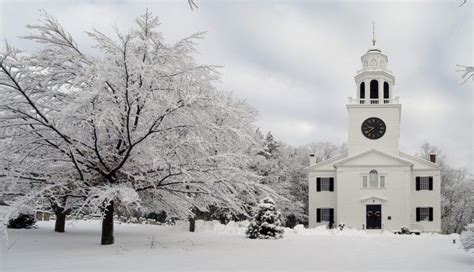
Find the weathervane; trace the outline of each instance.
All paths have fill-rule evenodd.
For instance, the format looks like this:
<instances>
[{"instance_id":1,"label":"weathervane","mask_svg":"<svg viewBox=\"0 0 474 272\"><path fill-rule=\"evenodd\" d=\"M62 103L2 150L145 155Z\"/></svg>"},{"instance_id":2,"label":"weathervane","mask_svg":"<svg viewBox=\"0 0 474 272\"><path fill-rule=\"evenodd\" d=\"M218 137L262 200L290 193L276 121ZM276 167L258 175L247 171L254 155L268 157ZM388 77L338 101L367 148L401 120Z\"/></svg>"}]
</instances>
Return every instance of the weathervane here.
<instances>
[{"instance_id":1,"label":"weathervane","mask_svg":"<svg viewBox=\"0 0 474 272\"><path fill-rule=\"evenodd\" d=\"M372 43L374 47L376 42L375 37L375 23L373 20L372 24L373 26L373 36Z\"/></svg>"}]
</instances>

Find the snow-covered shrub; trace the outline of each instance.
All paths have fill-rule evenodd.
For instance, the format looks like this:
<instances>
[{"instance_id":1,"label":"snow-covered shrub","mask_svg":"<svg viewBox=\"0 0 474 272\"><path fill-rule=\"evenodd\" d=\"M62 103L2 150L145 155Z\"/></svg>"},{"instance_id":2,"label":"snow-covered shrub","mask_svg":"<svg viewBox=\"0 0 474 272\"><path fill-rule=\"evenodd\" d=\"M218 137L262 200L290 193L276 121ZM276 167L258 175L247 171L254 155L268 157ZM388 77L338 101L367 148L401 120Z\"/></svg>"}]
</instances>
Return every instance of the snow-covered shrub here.
<instances>
[{"instance_id":1,"label":"snow-covered shrub","mask_svg":"<svg viewBox=\"0 0 474 272\"><path fill-rule=\"evenodd\" d=\"M404 226L402 227L401 228L401 232L399 233L404 234L410 234L410 231L408 227Z\"/></svg>"},{"instance_id":2,"label":"snow-covered shrub","mask_svg":"<svg viewBox=\"0 0 474 272\"><path fill-rule=\"evenodd\" d=\"M466 225L466 230L461 233L460 238L464 249L467 251L474 249L474 223L473 223Z\"/></svg>"},{"instance_id":3,"label":"snow-covered shrub","mask_svg":"<svg viewBox=\"0 0 474 272\"><path fill-rule=\"evenodd\" d=\"M295 214L291 213L292 214L287 215L285 219L286 219L285 222L285 227L292 228L294 228L298 223L298 222L297 218Z\"/></svg>"},{"instance_id":4,"label":"snow-covered shrub","mask_svg":"<svg viewBox=\"0 0 474 272\"><path fill-rule=\"evenodd\" d=\"M145 217L148 219L153 219L162 224L166 222L167 218L167 213L165 211L161 211L159 212L154 212L148 213Z\"/></svg>"},{"instance_id":5,"label":"snow-covered shrub","mask_svg":"<svg viewBox=\"0 0 474 272\"><path fill-rule=\"evenodd\" d=\"M26 206L22 206L19 210L10 215L7 226L8 228L19 229L23 228L28 229L33 227L36 222L35 213L30 207Z\"/></svg>"},{"instance_id":6,"label":"snow-covered shrub","mask_svg":"<svg viewBox=\"0 0 474 272\"><path fill-rule=\"evenodd\" d=\"M339 225L338 223L338 227L341 232L345 227L345 224L344 223L340 223Z\"/></svg>"},{"instance_id":7,"label":"snow-covered shrub","mask_svg":"<svg viewBox=\"0 0 474 272\"><path fill-rule=\"evenodd\" d=\"M167 218L165 222L166 226L167 225L173 226L176 225L176 218L170 217L172 218Z\"/></svg>"},{"instance_id":8,"label":"snow-covered shrub","mask_svg":"<svg viewBox=\"0 0 474 272\"><path fill-rule=\"evenodd\" d=\"M332 221L329 221L327 227L328 225L328 229L333 229L335 225L334 226L334 221L330 220Z\"/></svg>"},{"instance_id":9,"label":"snow-covered shrub","mask_svg":"<svg viewBox=\"0 0 474 272\"><path fill-rule=\"evenodd\" d=\"M276 208L274 200L268 197L261 200L258 205L258 209L251 222L246 232L247 237L253 239L278 239L283 237L284 230L282 226L281 219L281 214Z\"/></svg>"}]
</instances>

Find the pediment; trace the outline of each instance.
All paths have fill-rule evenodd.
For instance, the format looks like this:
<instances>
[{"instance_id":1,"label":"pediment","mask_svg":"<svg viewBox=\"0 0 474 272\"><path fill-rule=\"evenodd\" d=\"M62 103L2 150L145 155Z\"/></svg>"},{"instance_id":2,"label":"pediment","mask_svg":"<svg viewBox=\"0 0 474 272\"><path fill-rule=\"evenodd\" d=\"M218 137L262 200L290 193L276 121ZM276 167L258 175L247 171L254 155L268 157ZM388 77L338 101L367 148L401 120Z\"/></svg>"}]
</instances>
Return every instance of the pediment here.
<instances>
[{"instance_id":1,"label":"pediment","mask_svg":"<svg viewBox=\"0 0 474 272\"><path fill-rule=\"evenodd\" d=\"M317 171L335 171L334 164L335 163L346 158L347 158L347 154L345 151L344 153L337 155L326 160L320 162L313 165L311 165L305 168L308 172Z\"/></svg>"},{"instance_id":2,"label":"pediment","mask_svg":"<svg viewBox=\"0 0 474 272\"><path fill-rule=\"evenodd\" d=\"M339 167L360 167L371 166L369 167L376 166L405 166L412 167L413 163L400 157L394 156L375 149L372 149L339 161L334 164L334 167L338 168Z\"/></svg>"},{"instance_id":3,"label":"pediment","mask_svg":"<svg viewBox=\"0 0 474 272\"><path fill-rule=\"evenodd\" d=\"M359 200L362 202L370 202L371 200L374 201L379 201L383 202L387 201L387 198L379 196L373 195L375 196L370 196L364 197Z\"/></svg>"}]
</instances>

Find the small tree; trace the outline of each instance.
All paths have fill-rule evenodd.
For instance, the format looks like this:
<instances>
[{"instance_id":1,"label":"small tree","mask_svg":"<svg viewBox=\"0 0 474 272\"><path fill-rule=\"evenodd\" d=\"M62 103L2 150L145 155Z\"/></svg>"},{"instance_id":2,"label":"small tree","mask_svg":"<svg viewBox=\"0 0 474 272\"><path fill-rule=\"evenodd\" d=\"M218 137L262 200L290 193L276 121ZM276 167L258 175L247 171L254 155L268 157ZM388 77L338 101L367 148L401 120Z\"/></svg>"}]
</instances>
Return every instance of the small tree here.
<instances>
[{"instance_id":1,"label":"small tree","mask_svg":"<svg viewBox=\"0 0 474 272\"><path fill-rule=\"evenodd\" d=\"M276 140L269 132L265 138L258 129L256 132L257 151L253 157L251 168L254 173L262 177L261 183L267 185L280 196L279 200L274 198L282 214L282 221L284 226L292 228L297 224L307 224L308 204L308 180L306 167L309 165L309 155L314 154L316 162L320 162L334 156L345 152L345 145L338 145L328 142L321 142L313 143L303 146L295 147Z\"/></svg>"},{"instance_id":2,"label":"small tree","mask_svg":"<svg viewBox=\"0 0 474 272\"><path fill-rule=\"evenodd\" d=\"M268 197L260 201L258 206L258 210L248 228L246 232L248 238L253 239L278 239L283 237L284 230L281 223L281 216L280 212L276 208L274 200Z\"/></svg>"},{"instance_id":3,"label":"small tree","mask_svg":"<svg viewBox=\"0 0 474 272\"><path fill-rule=\"evenodd\" d=\"M460 238L463 246L466 251L468 251L472 249L474 249L474 223L473 223L466 225L466 230L461 233Z\"/></svg>"},{"instance_id":4,"label":"small tree","mask_svg":"<svg viewBox=\"0 0 474 272\"><path fill-rule=\"evenodd\" d=\"M262 149L258 154L265 157L266 159L275 158L278 156L279 150L280 145L279 144L274 138L271 132L268 132L264 139Z\"/></svg>"}]
</instances>

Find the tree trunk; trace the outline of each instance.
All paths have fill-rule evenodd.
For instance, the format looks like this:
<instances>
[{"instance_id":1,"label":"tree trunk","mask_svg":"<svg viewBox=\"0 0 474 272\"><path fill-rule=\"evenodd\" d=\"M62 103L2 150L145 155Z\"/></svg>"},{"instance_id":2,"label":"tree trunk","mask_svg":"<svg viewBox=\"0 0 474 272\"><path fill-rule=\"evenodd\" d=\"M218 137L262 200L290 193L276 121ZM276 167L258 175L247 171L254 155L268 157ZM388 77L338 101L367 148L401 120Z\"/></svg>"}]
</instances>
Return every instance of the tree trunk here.
<instances>
[{"instance_id":1,"label":"tree trunk","mask_svg":"<svg viewBox=\"0 0 474 272\"><path fill-rule=\"evenodd\" d=\"M191 232L195 232L195 219L194 217L190 217L189 220L189 224L190 222L189 227L189 231Z\"/></svg>"},{"instance_id":2,"label":"tree trunk","mask_svg":"<svg viewBox=\"0 0 474 272\"><path fill-rule=\"evenodd\" d=\"M62 233L65 232L65 229L66 215L70 212L66 210L65 211L64 206L60 206L55 202L51 200L51 207L56 216L55 227L54 231Z\"/></svg>"},{"instance_id":3,"label":"tree trunk","mask_svg":"<svg viewBox=\"0 0 474 272\"><path fill-rule=\"evenodd\" d=\"M111 201L107 206L105 212L104 210L105 215L102 222L102 230L101 245L107 245L112 244L114 243L114 239L113 232L114 231L113 226L114 205L114 201Z\"/></svg>"},{"instance_id":4,"label":"tree trunk","mask_svg":"<svg viewBox=\"0 0 474 272\"><path fill-rule=\"evenodd\" d=\"M55 227L55 232L59 232L61 233L65 232L66 213L63 209L55 209L54 211L56 216Z\"/></svg>"}]
</instances>

